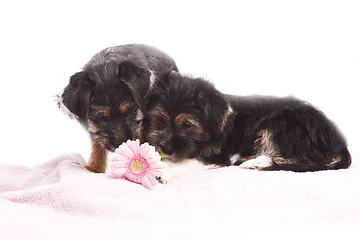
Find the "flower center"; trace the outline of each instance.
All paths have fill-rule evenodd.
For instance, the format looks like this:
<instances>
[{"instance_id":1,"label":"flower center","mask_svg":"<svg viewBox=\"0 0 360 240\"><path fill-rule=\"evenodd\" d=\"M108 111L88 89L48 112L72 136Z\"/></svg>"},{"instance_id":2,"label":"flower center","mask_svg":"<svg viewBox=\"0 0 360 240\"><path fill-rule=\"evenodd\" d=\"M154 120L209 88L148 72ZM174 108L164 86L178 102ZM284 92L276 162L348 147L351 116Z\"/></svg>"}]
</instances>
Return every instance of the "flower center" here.
<instances>
[{"instance_id":1,"label":"flower center","mask_svg":"<svg viewBox=\"0 0 360 240\"><path fill-rule=\"evenodd\" d=\"M137 174L142 172L145 168L143 160L142 162L141 159L137 159L133 161L131 165L131 168L133 172Z\"/></svg>"},{"instance_id":2,"label":"flower center","mask_svg":"<svg viewBox=\"0 0 360 240\"><path fill-rule=\"evenodd\" d=\"M135 177L140 178L147 174L149 167L149 165L146 159L145 160L142 156L136 155L132 157L128 163L127 167L129 174L130 174Z\"/></svg>"}]
</instances>

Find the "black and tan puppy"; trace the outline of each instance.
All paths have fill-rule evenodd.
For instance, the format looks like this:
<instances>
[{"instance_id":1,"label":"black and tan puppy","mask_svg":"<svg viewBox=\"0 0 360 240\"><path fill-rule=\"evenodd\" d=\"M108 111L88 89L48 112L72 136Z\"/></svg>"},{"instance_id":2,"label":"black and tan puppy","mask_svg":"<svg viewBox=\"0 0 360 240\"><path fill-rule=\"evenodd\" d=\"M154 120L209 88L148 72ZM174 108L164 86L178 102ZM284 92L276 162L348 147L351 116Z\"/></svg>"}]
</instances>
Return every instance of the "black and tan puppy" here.
<instances>
[{"instance_id":1,"label":"black and tan puppy","mask_svg":"<svg viewBox=\"0 0 360 240\"><path fill-rule=\"evenodd\" d=\"M113 151L120 144L128 139L133 139L140 138L140 135L144 104L144 99L152 85L155 78L155 74L161 74L170 70L177 71L176 63L168 55L154 48L148 46L135 44L130 44L108 48L98 53L84 66L83 71L76 73L71 77L68 85L64 90L60 98L59 104L67 110L87 129L90 134L92 143L92 152L86 168L92 172L103 173L106 171L107 161L107 151Z\"/></svg>"},{"instance_id":2,"label":"black and tan puppy","mask_svg":"<svg viewBox=\"0 0 360 240\"><path fill-rule=\"evenodd\" d=\"M265 97L260 96L244 97L225 95L216 90L213 85L204 80L183 76L175 72L171 72L159 78L149 95L147 101L147 115L144 121L144 140L155 146L160 151L170 155L171 162L181 162L187 159L194 159L206 164L212 164L220 166L239 165L244 168L264 170L276 170L311 171L346 168L351 164L351 158L344 139L335 126L324 114L308 103L291 97L287 98Z\"/></svg>"}]
</instances>

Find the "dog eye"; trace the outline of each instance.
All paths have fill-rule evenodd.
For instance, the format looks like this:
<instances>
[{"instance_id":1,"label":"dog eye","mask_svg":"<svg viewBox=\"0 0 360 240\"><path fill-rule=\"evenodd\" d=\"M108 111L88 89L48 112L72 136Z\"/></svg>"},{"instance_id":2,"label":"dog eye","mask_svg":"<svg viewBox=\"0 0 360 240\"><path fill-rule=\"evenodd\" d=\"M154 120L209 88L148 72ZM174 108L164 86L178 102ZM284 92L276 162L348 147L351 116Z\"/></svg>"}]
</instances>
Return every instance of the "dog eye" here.
<instances>
[{"instance_id":1,"label":"dog eye","mask_svg":"<svg viewBox=\"0 0 360 240\"><path fill-rule=\"evenodd\" d=\"M155 129L158 130L164 130L166 127L166 122L165 120L161 118L157 118L153 123Z\"/></svg>"},{"instance_id":2,"label":"dog eye","mask_svg":"<svg viewBox=\"0 0 360 240\"><path fill-rule=\"evenodd\" d=\"M192 122L188 121L184 121L183 124L182 122L180 128L187 131L196 132L194 133L199 132L200 129L198 125Z\"/></svg>"},{"instance_id":3,"label":"dog eye","mask_svg":"<svg viewBox=\"0 0 360 240\"><path fill-rule=\"evenodd\" d=\"M181 125L182 128L188 128L195 127L192 123L188 121L184 121Z\"/></svg>"},{"instance_id":4,"label":"dog eye","mask_svg":"<svg viewBox=\"0 0 360 240\"><path fill-rule=\"evenodd\" d=\"M109 119L109 116L104 115L100 115L98 114L96 115L94 120L99 121L105 121Z\"/></svg>"},{"instance_id":5,"label":"dog eye","mask_svg":"<svg viewBox=\"0 0 360 240\"><path fill-rule=\"evenodd\" d=\"M120 114L124 114L129 111L132 107L132 104L127 102L126 102L122 104L121 104L119 108L119 110Z\"/></svg>"},{"instance_id":6,"label":"dog eye","mask_svg":"<svg viewBox=\"0 0 360 240\"><path fill-rule=\"evenodd\" d=\"M98 121L106 120L110 117L110 113L111 114L109 109L108 108L104 108L99 110L94 114L94 119Z\"/></svg>"}]
</instances>

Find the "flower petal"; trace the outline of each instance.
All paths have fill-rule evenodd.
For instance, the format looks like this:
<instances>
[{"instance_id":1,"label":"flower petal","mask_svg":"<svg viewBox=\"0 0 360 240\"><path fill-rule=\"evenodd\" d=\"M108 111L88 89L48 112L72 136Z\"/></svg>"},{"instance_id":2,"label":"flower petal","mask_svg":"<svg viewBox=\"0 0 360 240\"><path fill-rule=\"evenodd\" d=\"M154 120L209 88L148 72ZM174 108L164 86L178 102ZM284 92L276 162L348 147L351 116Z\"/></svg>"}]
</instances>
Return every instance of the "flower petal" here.
<instances>
[{"instance_id":1,"label":"flower petal","mask_svg":"<svg viewBox=\"0 0 360 240\"><path fill-rule=\"evenodd\" d=\"M165 164L164 164L161 162L157 162L153 164L151 164L150 169L164 169L166 167Z\"/></svg>"},{"instance_id":2,"label":"flower petal","mask_svg":"<svg viewBox=\"0 0 360 240\"><path fill-rule=\"evenodd\" d=\"M142 156L152 162L157 161L159 161L161 159L156 151L151 150L149 151L145 154Z\"/></svg>"},{"instance_id":3,"label":"flower petal","mask_svg":"<svg viewBox=\"0 0 360 240\"><path fill-rule=\"evenodd\" d=\"M134 155L138 154L139 150L139 142L140 144L139 140L133 141L128 140L126 143L127 145Z\"/></svg>"},{"instance_id":4,"label":"flower petal","mask_svg":"<svg viewBox=\"0 0 360 240\"><path fill-rule=\"evenodd\" d=\"M150 158L148 158L148 162L151 164L156 164L160 162L161 162L161 157L157 154L154 155Z\"/></svg>"},{"instance_id":5,"label":"flower petal","mask_svg":"<svg viewBox=\"0 0 360 240\"><path fill-rule=\"evenodd\" d=\"M127 172L125 172L124 174L124 178L125 177L129 180L133 182L139 183L135 180L137 179L132 175Z\"/></svg>"},{"instance_id":6,"label":"flower petal","mask_svg":"<svg viewBox=\"0 0 360 240\"><path fill-rule=\"evenodd\" d=\"M114 154L112 158L112 162L120 162L118 161L123 162L125 162L129 159L123 155L119 154Z\"/></svg>"},{"instance_id":7,"label":"flower petal","mask_svg":"<svg viewBox=\"0 0 360 240\"><path fill-rule=\"evenodd\" d=\"M112 158L111 170L114 176L122 176L133 182L141 184L149 189L154 185L158 183L155 177L160 175L165 166L161 161L161 157L154 147L146 143L140 145L140 141L137 139L134 141L128 140L120 145L115 151L115 153ZM129 166L133 160L140 161L144 161L144 164L148 165L144 171L146 171L140 174L132 172ZM136 159L134 158L136 155Z\"/></svg>"},{"instance_id":8,"label":"flower petal","mask_svg":"<svg viewBox=\"0 0 360 240\"><path fill-rule=\"evenodd\" d=\"M139 150L139 154L144 157L145 157L148 152L150 151L149 146L149 145L147 142L145 143L141 145L140 144Z\"/></svg>"},{"instance_id":9,"label":"flower petal","mask_svg":"<svg viewBox=\"0 0 360 240\"><path fill-rule=\"evenodd\" d=\"M150 189L152 186L151 181L147 175L146 174L142 180L142 186L143 184L146 188Z\"/></svg>"},{"instance_id":10,"label":"flower petal","mask_svg":"<svg viewBox=\"0 0 360 240\"><path fill-rule=\"evenodd\" d=\"M117 169L112 169L112 173L114 177L115 176L119 177L123 175L126 171L125 168L115 168Z\"/></svg>"},{"instance_id":11,"label":"flower petal","mask_svg":"<svg viewBox=\"0 0 360 240\"><path fill-rule=\"evenodd\" d=\"M161 169L149 169L148 171L148 175L149 174L153 176L158 176L162 173Z\"/></svg>"},{"instance_id":12,"label":"flower petal","mask_svg":"<svg viewBox=\"0 0 360 240\"><path fill-rule=\"evenodd\" d=\"M124 143L118 148L120 151L118 153L128 158L132 158L134 155L133 153L126 143Z\"/></svg>"},{"instance_id":13,"label":"flower petal","mask_svg":"<svg viewBox=\"0 0 360 240\"><path fill-rule=\"evenodd\" d=\"M148 177L150 181L153 186L157 184L158 184L158 182L154 176L148 176Z\"/></svg>"},{"instance_id":14,"label":"flower petal","mask_svg":"<svg viewBox=\"0 0 360 240\"><path fill-rule=\"evenodd\" d=\"M114 161L113 163L112 161L111 168L125 168L126 164L126 162L124 161Z\"/></svg>"}]
</instances>

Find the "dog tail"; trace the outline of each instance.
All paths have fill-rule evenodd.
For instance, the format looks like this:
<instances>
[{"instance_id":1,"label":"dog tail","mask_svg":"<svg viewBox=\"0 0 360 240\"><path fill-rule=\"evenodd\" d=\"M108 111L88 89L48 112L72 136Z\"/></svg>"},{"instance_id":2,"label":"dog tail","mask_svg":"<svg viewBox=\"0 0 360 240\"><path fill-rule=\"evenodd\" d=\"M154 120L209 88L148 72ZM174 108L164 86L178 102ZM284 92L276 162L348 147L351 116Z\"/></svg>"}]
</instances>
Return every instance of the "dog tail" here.
<instances>
[{"instance_id":1,"label":"dog tail","mask_svg":"<svg viewBox=\"0 0 360 240\"><path fill-rule=\"evenodd\" d=\"M297 172L316 172L314 171L328 170L323 166L321 166L317 164L308 164L304 165L300 164L273 164L273 165L262 169L260 170L267 171L277 171L281 170Z\"/></svg>"},{"instance_id":2,"label":"dog tail","mask_svg":"<svg viewBox=\"0 0 360 240\"><path fill-rule=\"evenodd\" d=\"M347 148L346 147L341 150L339 154L336 155L336 157L332 158L331 162L325 165L315 164L317 163L307 164L274 164L271 166L265 168L261 170L269 171L282 170L297 172L311 172L325 170L332 170L343 169L348 168L351 164L351 156Z\"/></svg>"}]
</instances>

